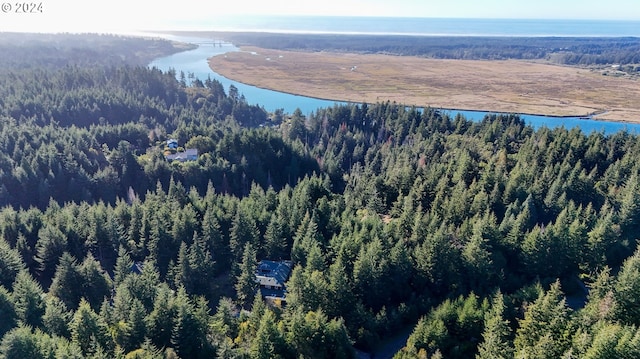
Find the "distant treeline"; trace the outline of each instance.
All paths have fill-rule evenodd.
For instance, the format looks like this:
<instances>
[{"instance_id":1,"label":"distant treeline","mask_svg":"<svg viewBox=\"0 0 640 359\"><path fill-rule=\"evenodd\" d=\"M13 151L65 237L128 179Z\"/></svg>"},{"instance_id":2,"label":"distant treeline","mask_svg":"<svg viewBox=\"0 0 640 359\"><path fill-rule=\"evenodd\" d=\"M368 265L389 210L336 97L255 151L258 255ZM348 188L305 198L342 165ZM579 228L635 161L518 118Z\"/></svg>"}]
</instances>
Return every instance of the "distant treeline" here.
<instances>
[{"instance_id":1,"label":"distant treeline","mask_svg":"<svg viewBox=\"0 0 640 359\"><path fill-rule=\"evenodd\" d=\"M640 63L640 38L632 37L609 38L543 37L492 37L424 36L376 35L310 34L243 33L216 33L214 34L238 46L251 45L274 49L314 51L343 51L363 53L380 53L398 55L420 56L441 59L496 60L512 59L535 60L547 60L558 64L577 65L633 64Z\"/></svg>"},{"instance_id":2,"label":"distant treeline","mask_svg":"<svg viewBox=\"0 0 640 359\"><path fill-rule=\"evenodd\" d=\"M31 69L58 68L70 65L94 66L99 65L113 66L132 65L145 66L155 58L185 50L186 44L178 44L159 38L155 39L102 34L46 34L24 33L0 33L0 71L7 71L7 69Z\"/></svg>"}]
</instances>

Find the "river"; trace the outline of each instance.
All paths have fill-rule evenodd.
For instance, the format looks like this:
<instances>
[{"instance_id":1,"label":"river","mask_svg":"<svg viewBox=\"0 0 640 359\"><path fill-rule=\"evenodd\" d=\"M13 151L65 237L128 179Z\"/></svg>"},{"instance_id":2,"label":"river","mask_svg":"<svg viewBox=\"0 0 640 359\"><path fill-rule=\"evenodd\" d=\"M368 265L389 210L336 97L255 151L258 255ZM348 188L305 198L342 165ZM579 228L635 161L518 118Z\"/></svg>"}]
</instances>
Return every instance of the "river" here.
<instances>
[{"instance_id":1,"label":"river","mask_svg":"<svg viewBox=\"0 0 640 359\"><path fill-rule=\"evenodd\" d=\"M232 44L212 40L214 39L166 35L161 36L176 41L192 43L200 45L196 49L182 52L154 60L148 65L164 71L175 69L178 75L182 72L193 75L203 81L209 77L218 81L227 89L233 84L249 103L261 105L269 113L281 108L287 113L292 113L298 108L306 115L322 107L330 107L339 102L296 95L260 88L234 81L214 72L208 65L207 59L213 56L222 56L226 53L240 50ZM587 119L580 117L561 117L521 114L522 118L529 124L536 128L544 127L553 128L562 126L566 128L579 127L584 133L599 132L606 134L611 134L621 131L627 131L634 134L640 134L640 124L635 124ZM489 112L448 109L446 112L453 116L458 113L473 121L480 121Z\"/></svg>"},{"instance_id":2,"label":"river","mask_svg":"<svg viewBox=\"0 0 640 359\"><path fill-rule=\"evenodd\" d=\"M260 105L270 112L283 108L285 112L292 113L298 108L307 115L318 108L332 106L337 102L284 93L260 88L234 81L214 72L208 65L207 59L213 56L222 56L226 53L240 50L230 43L217 43L214 47L213 40L209 39L164 35L162 36L172 40L200 44L197 49L182 52L154 60L149 66L156 67L161 70L166 71L172 68L176 70L178 76L182 70L185 74L192 73L199 79L205 81L208 77L220 81L227 91L232 84L238 89L239 93L244 95L249 103Z\"/></svg>"}]
</instances>

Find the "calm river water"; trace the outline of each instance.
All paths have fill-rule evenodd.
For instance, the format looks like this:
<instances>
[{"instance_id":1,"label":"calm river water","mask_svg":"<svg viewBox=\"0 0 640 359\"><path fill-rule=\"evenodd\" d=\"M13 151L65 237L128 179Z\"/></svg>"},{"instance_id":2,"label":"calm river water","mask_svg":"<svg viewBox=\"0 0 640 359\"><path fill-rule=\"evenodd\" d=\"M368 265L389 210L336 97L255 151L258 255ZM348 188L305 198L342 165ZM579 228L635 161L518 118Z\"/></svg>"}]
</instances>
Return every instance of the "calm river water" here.
<instances>
[{"instance_id":1,"label":"calm river water","mask_svg":"<svg viewBox=\"0 0 640 359\"><path fill-rule=\"evenodd\" d=\"M319 99L273 91L248 85L231 80L214 72L208 65L207 59L213 56L222 56L226 53L240 50L231 44L225 43L213 45L213 39L164 35L163 37L178 41L199 44L198 48L154 60L148 65L164 71L174 68L179 75L181 71L187 74L192 73L195 77L204 81L209 77L221 82L227 91L232 83L245 97L249 103L260 105L270 112L283 108L285 112L292 113L298 108L306 115L322 107L329 107L335 105L336 101ZM552 128L562 126L569 128L579 127L584 133L590 133L594 131L611 134L621 131L626 131L636 134L640 134L640 124L633 124L586 119L578 117L561 117L528 115L524 114L520 116L535 128L546 127ZM480 121L488 112L476 111L468 111L451 109L448 112L453 116L459 112L468 119Z\"/></svg>"}]
</instances>

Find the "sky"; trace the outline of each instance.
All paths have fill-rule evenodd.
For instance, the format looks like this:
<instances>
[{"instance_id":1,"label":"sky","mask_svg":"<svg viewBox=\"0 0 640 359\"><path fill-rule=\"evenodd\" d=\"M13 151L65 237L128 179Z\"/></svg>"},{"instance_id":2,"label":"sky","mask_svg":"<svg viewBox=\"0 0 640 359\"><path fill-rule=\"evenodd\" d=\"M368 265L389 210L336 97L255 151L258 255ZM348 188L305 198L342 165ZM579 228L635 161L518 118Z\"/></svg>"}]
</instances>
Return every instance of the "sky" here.
<instances>
[{"instance_id":1,"label":"sky","mask_svg":"<svg viewBox=\"0 0 640 359\"><path fill-rule=\"evenodd\" d=\"M605 1L601 0L395 0L231 0L182 0L167 2L140 0L83 1L79 0L47 0L31 2L37 6L27 9L21 8L20 3L9 0L0 0L0 31L47 32L119 32L151 30L194 29L193 25L209 21L216 16L243 15L316 15L345 16L378 16L464 18L573 19L640 20L640 0Z\"/></svg>"}]
</instances>

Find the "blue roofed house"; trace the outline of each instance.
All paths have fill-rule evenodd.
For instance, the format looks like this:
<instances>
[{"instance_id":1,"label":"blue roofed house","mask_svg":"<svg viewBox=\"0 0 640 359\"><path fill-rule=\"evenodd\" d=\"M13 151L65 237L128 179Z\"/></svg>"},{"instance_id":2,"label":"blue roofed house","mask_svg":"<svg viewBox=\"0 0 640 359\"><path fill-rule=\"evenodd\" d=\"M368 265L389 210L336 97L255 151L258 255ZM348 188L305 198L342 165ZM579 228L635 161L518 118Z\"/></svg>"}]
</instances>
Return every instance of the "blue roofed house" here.
<instances>
[{"instance_id":1,"label":"blue roofed house","mask_svg":"<svg viewBox=\"0 0 640 359\"><path fill-rule=\"evenodd\" d=\"M277 306L281 306L286 303L286 289L285 284L291 274L292 266L292 261L277 261L263 260L260 261L256 270L256 282L258 282L261 295L266 301Z\"/></svg>"}]
</instances>

